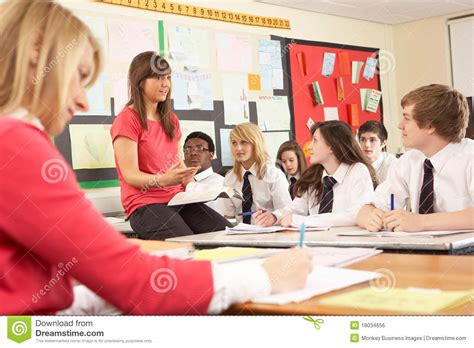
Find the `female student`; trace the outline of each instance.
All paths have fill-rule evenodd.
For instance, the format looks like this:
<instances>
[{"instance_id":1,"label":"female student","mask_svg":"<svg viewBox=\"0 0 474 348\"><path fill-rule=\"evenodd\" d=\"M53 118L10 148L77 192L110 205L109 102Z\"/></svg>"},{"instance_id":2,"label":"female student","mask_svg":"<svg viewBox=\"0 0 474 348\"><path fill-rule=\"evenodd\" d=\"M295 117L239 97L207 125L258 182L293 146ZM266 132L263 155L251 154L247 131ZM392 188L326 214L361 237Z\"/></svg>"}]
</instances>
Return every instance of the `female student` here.
<instances>
[{"instance_id":1,"label":"female student","mask_svg":"<svg viewBox=\"0 0 474 348\"><path fill-rule=\"evenodd\" d=\"M379 183L385 181L390 167L396 160L395 156L387 152L386 148L388 135L386 128L380 121L367 121L359 128L359 132L358 134L360 146L366 157L372 165L376 172Z\"/></svg>"},{"instance_id":2,"label":"female student","mask_svg":"<svg viewBox=\"0 0 474 348\"><path fill-rule=\"evenodd\" d=\"M96 307L106 301L122 312L132 314L175 314L218 313L233 303L245 301L255 296L301 288L312 264L302 250L296 250L261 261L255 261L224 266L208 262L182 261L165 257L156 257L142 252L104 220L80 190L73 171L49 139L61 133L76 111L87 111L86 86L92 85L100 73L102 61L98 44L87 27L67 10L53 2L41 0L26 1L8 1L0 4L0 51L3 55L0 67L0 198L0 314L53 314L72 305L75 294L71 283L75 279L98 295L88 306ZM167 291L162 285L163 277L172 281L173 291ZM288 257L296 261L288 264ZM51 59L57 59L53 65Z\"/></svg>"},{"instance_id":3,"label":"female student","mask_svg":"<svg viewBox=\"0 0 474 348\"><path fill-rule=\"evenodd\" d=\"M167 61L150 51L141 53L134 58L129 69L130 100L114 121L111 131L121 189L122 202L133 229L143 239L153 239L162 240L172 237L222 230L231 225L226 219L214 210L202 203L168 207L167 203L178 193L182 191L188 182L193 181L193 177L200 167L191 167L187 168L179 155L181 132L178 118L171 110L171 70Z\"/></svg>"},{"instance_id":4,"label":"female student","mask_svg":"<svg viewBox=\"0 0 474 348\"><path fill-rule=\"evenodd\" d=\"M296 197L291 204L283 209L276 210L272 213L259 211L255 215L255 220L259 225L266 226L278 223L284 226L299 226L303 221L308 226L328 225L337 226L346 226L355 225L357 213L362 206L371 200L377 180L373 169L364 156L353 135L349 125L341 121L327 121L315 123L311 130L313 141L309 147L311 165L303 174L296 184L295 189Z\"/></svg>"},{"instance_id":5,"label":"female student","mask_svg":"<svg viewBox=\"0 0 474 348\"><path fill-rule=\"evenodd\" d=\"M300 146L297 142L289 140L281 144L277 154L277 165L283 170L287 177L289 185L289 191L292 201L294 198L294 187L297 181L300 177L302 173L306 170L306 161L304 153Z\"/></svg>"},{"instance_id":6,"label":"female student","mask_svg":"<svg viewBox=\"0 0 474 348\"><path fill-rule=\"evenodd\" d=\"M242 193L243 200L235 198L224 200L224 216L236 216L237 221L250 224L253 220L251 214L258 209L274 210L283 208L291 203L291 199L288 189L288 183L282 171L268 163L269 159L269 155L266 151L262 131L254 124L247 123L239 125L232 130L229 135L231 150L234 160L234 165L231 171L226 174L224 181L224 186L231 187Z\"/></svg>"}]
</instances>

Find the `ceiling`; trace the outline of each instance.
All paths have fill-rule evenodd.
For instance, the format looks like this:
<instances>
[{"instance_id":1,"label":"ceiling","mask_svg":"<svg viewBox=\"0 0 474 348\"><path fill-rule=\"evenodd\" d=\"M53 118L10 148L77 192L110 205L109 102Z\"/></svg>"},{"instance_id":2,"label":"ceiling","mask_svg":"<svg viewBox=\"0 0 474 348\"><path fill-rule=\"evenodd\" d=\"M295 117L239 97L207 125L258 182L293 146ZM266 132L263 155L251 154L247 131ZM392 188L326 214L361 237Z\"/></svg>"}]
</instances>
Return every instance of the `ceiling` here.
<instances>
[{"instance_id":1,"label":"ceiling","mask_svg":"<svg viewBox=\"0 0 474 348\"><path fill-rule=\"evenodd\" d=\"M314 12L358 19L387 24L398 24L426 18L457 13L471 9L474 9L474 0L404 0L400 1L386 0L375 1L371 0L298 0L291 1L283 0L254 0L257 2L281 6Z\"/></svg>"}]
</instances>

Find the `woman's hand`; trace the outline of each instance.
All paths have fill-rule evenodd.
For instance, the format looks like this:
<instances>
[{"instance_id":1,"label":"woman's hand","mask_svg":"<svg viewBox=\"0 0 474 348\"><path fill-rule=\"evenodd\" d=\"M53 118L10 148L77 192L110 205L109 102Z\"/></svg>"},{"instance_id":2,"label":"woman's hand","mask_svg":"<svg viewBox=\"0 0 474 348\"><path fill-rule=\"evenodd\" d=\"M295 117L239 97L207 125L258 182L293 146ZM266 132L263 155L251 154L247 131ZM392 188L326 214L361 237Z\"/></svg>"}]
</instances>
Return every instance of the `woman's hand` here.
<instances>
[{"instance_id":1,"label":"woman's hand","mask_svg":"<svg viewBox=\"0 0 474 348\"><path fill-rule=\"evenodd\" d=\"M276 223L277 219L271 212L268 212L262 209L258 209L256 213L252 215L254 219L257 224L263 227L268 227L273 225Z\"/></svg>"},{"instance_id":2,"label":"woman's hand","mask_svg":"<svg viewBox=\"0 0 474 348\"><path fill-rule=\"evenodd\" d=\"M196 173L200 167L183 167L179 161L177 163L168 168L163 174L159 175L157 179L159 186L163 187L177 185L183 183L183 179L187 185L190 181Z\"/></svg>"}]
</instances>

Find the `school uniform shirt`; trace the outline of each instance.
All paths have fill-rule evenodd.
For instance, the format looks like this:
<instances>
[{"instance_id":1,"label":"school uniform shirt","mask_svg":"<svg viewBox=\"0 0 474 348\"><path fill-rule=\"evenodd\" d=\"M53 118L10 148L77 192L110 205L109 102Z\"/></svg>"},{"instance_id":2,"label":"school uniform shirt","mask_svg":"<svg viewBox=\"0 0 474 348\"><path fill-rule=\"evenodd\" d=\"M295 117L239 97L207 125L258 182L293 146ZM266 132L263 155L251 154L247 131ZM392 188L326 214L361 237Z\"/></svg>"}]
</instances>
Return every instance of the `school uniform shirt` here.
<instances>
[{"instance_id":1,"label":"school uniform shirt","mask_svg":"<svg viewBox=\"0 0 474 348\"><path fill-rule=\"evenodd\" d=\"M457 143L450 143L429 159L433 166L434 212L451 212L463 210L474 206L474 141L470 139L464 139ZM423 180L424 171L423 167L426 156L419 150L410 150L401 156L390 169L387 180L378 186L372 203L377 207L385 211L390 210L390 194L394 194L395 209L403 209L409 201L413 212L418 213L419 198Z\"/></svg>"},{"instance_id":2,"label":"school uniform shirt","mask_svg":"<svg viewBox=\"0 0 474 348\"><path fill-rule=\"evenodd\" d=\"M0 230L0 315L23 314L38 315L53 314L72 305L73 300L72 279L77 280L125 314L200 314L220 312L234 302L242 302L255 296L268 295L271 291L270 281L260 262L235 263L229 267L200 261L185 261L164 257L158 257L142 252L106 222L80 189L73 171L43 130L28 122L0 115ZM163 288L162 277L171 280L172 292ZM53 278L56 283L46 288Z\"/></svg>"},{"instance_id":3,"label":"school uniform shirt","mask_svg":"<svg viewBox=\"0 0 474 348\"><path fill-rule=\"evenodd\" d=\"M372 165L376 172L379 184L385 181L387 177L390 168L397 159L395 156L387 152L382 152L378 159L372 163Z\"/></svg>"},{"instance_id":4,"label":"school uniform shirt","mask_svg":"<svg viewBox=\"0 0 474 348\"><path fill-rule=\"evenodd\" d=\"M283 172L278 168L268 163L266 173L262 180L257 178L257 171L256 164L253 164L248 171L250 171L249 180L252 191L253 202L251 208L252 212L260 208L270 211L283 208L291 204L291 198L288 189L288 182ZM242 213L242 200L236 198L224 199L224 216L234 216L239 223L243 221L243 217L236 214ZM240 182L235 174L231 169L226 175L224 181L224 186L233 188L242 193L244 178ZM242 167L242 176L247 171ZM255 224L253 217L251 217L251 224Z\"/></svg>"},{"instance_id":5,"label":"school uniform shirt","mask_svg":"<svg viewBox=\"0 0 474 348\"><path fill-rule=\"evenodd\" d=\"M143 129L139 119L138 113L130 107L125 107L115 119L110 131L113 143L117 137L122 136L130 139L137 143L138 157L138 165L141 172L152 174L162 174L170 167L179 161L179 142L182 136L179 123L177 116L173 112L171 115L175 128L175 135L172 140L166 135L160 122L147 119L147 125L148 129ZM122 205L128 217L138 208L142 206L157 203L166 204L178 193L184 190L181 184L163 187L149 187L145 189L138 188L127 183L124 179L115 155L116 166L121 190Z\"/></svg>"},{"instance_id":6,"label":"school uniform shirt","mask_svg":"<svg viewBox=\"0 0 474 348\"><path fill-rule=\"evenodd\" d=\"M194 176L196 182L212 186L214 188L224 188L224 177L218 174L213 171L212 167L209 168L199 173ZM222 215L223 215L223 206L222 197L217 199L206 203L209 207L213 209Z\"/></svg>"},{"instance_id":7,"label":"school uniform shirt","mask_svg":"<svg viewBox=\"0 0 474 348\"><path fill-rule=\"evenodd\" d=\"M292 199L293 201L294 197L292 194L291 189L292 180L296 185L296 181L299 180L300 176L299 172L298 174L297 172L296 175L291 176L287 176L287 178L289 186L289 190L290 196Z\"/></svg>"},{"instance_id":8,"label":"school uniform shirt","mask_svg":"<svg viewBox=\"0 0 474 348\"><path fill-rule=\"evenodd\" d=\"M292 221L292 226L299 227L303 221L308 226L351 226L356 225L356 219L358 211L364 204L368 204L371 200L374 192L373 185L370 173L367 167L363 163L358 163L351 165L341 163L332 177L338 182L333 186L333 204L331 213L319 214L319 205L316 201L314 194L306 192L300 197L296 197L290 205L282 209L273 212L279 221L283 215L289 214L293 214Z\"/></svg>"}]
</instances>

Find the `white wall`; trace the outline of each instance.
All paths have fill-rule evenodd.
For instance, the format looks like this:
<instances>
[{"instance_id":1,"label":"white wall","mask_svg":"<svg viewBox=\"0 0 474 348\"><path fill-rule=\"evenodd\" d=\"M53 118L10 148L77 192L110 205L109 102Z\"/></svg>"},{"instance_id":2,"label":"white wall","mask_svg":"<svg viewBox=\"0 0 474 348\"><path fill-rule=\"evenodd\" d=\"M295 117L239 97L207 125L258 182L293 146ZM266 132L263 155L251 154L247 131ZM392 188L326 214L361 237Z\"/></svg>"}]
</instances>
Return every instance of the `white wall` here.
<instances>
[{"instance_id":1,"label":"white wall","mask_svg":"<svg viewBox=\"0 0 474 348\"><path fill-rule=\"evenodd\" d=\"M396 62L396 100L400 101L403 96L410 91L421 86L436 83L452 85L449 35L447 21L451 18L474 13L472 10L449 15L434 17L398 25L393 27L394 43ZM402 110L397 101L396 110L396 114L400 119Z\"/></svg>"}]
</instances>

